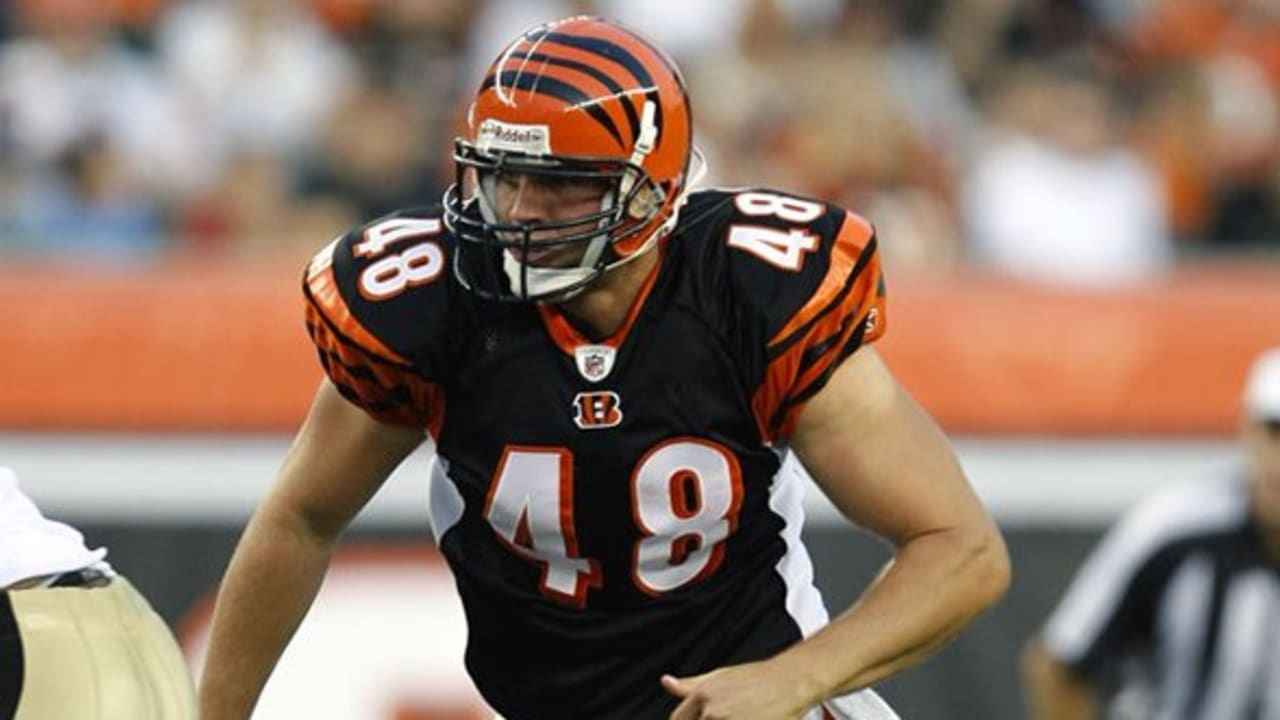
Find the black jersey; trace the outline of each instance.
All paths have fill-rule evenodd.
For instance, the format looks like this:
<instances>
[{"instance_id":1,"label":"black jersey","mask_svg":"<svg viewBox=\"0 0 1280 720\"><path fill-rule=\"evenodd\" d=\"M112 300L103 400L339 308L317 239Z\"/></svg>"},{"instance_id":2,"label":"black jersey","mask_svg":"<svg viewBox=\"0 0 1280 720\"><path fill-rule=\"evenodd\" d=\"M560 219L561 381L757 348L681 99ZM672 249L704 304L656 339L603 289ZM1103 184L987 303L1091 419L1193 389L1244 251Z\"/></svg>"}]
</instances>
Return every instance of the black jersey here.
<instances>
[{"instance_id":1,"label":"black jersey","mask_svg":"<svg viewBox=\"0 0 1280 720\"><path fill-rule=\"evenodd\" d=\"M1259 720L1280 716L1280 566L1263 549L1260 531L1252 519L1248 485L1240 478L1175 486L1143 501L1112 530L1089 558L1049 622L1045 634L1046 647L1057 659L1098 683L1113 702L1124 704L1126 717L1217 720Z\"/></svg>"},{"instance_id":2,"label":"black jersey","mask_svg":"<svg viewBox=\"0 0 1280 720\"><path fill-rule=\"evenodd\" d=\"M691 195L675 231L659 245L660 259L621 327L608 338L588 338L552 305L486 303L459 286L449 269L454 242L435 209L394 214L353 231L318 253L307 273L308 325L326 372L343 395L379 419L428 428L439 454L432 483L432 519L439 545L454 572L469 624L467 668L485 698L507 718L664 718L677 702L658 685L661 673L687 675L773 655L827 621L800 538L802 481L779 471L782 452L804 403L821 389L842 359L884 332L884 295L874 234L866 221L837 207L770 191L701 191Z\"/></svg>"}]
</instances>

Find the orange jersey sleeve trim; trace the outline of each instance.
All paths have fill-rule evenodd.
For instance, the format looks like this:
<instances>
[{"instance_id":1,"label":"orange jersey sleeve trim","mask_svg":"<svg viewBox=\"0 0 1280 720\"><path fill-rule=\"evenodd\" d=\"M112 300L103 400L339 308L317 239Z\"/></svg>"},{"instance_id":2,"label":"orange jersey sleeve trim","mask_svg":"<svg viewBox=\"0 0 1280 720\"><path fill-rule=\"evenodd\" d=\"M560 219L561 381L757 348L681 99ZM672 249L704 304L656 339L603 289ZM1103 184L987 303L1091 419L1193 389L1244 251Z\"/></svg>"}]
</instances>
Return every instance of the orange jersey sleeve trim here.
<instances>
[{"instance_id":1,"label":"orange jersey sleeve trim","mask_svg":"<svg viewBox=\"0 0 1280 720\"><path fill-rule=\"evenodd\" d=\"M331 245L316 256L309 267L305 283L310 302L327 320L338 331L373 355L383 357L386 361L409 366L410 361L389 348L364 327L354 316L338 288L331 260L334 245Z\"/></svg>"},{"instance_id":2,"label":"orange jersey sleeve trim","mask_svg":"<svg viewBox=\"0 0 1280 720\"><path fill-rule=\"evenodd\" d=\"M427 428L435 438L439 436L444 416L444 388L418 376L411 362L403 356L391 350L359 323L338 291L331 262L333 245L316 256L308 270L305 285L307 329L316 347L324 370L337 389L349 400L377 419L385 422Z\"/></svg>"},{"instance_id":3,"label":"orange jersey sleeve trim","mask_svg":"<svg viewBox=\"0 0 1280 720\"><path fill-rule=\"evenodd\" d=\"M784 341L819 315L842 293L850 276L864 252L873 241L874 232L872 227L867 221L852 213L846 213L846 217L835 240L827 273L812 296L768 343L772 347Z\"/></svg>"},{"instance_id":4,"label":"orange jersey sleeve trim","mask_svg":"<svg viewBox=\"0 0 1280 720\"><path fill-rule=\"evenodd\" d=\"M343 396L379 420L396 424L427 428L433 437L439 437L444 415L444 392L442 386L419 378L410 369L388 364L347 341L334 331L317 307L309 304L307 310L307 329L316 347L325 373Z\"/></svg>"},{"instance_id":5,"label":"orange jersey sleeve trim","mask_svg":"<svg viewBox=\"0 0 1280 720\"><path fill-rule=\"evenodd\" d=\"M771 357L762 383L752 399L753 412L762 437L771 442L783 441L793 431L800 410L808 400L821 389L842 360L863 344L877 340L885 331L884 298L879 259L869 225L858 219L852 234L847 223L837 240L837 250L843 257L832 262L833 272L838 264L844 274L828 273L818 290L797 316L806 316L804 323L793 320L774 338L769 347ZM844 239L849 241L842 250L839 246ZM849 255L856 249L857 254L850 262Z\"/></svg>"},{"instance_id":6,"label":"orange jersey sleeve trim","mask_svg":"<svg viewBox=\"0 0 1280 720\"><path fill-rule=\"evenodd\" d=\"M855 319L851 317L838 336L839 341L824 348L819 358L810 365L802 366L801 376L794 384L794 389L775 410L770 424L775 428L774 432L777 438L787 438L793 433L801 411L809 399L822 389L841 362L868 341L865 331L869 323L869 317L864 313Z\"/></svg>"}]
</instances>

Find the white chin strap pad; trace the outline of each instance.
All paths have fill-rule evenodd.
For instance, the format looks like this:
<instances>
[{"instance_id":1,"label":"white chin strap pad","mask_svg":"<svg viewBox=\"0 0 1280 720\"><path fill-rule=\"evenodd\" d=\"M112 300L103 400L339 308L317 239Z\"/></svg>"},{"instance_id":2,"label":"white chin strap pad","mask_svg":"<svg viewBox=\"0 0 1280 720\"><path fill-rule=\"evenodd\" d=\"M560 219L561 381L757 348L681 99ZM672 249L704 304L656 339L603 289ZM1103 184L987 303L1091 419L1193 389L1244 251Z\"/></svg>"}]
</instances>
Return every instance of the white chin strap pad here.
<instances>
[{"instance_id":1,"label":"white chin strap pad","mask_svg":"<svg viewBox=\"0 0 1280 720\"><path fill-rule=\"evenodd\" d=\"M510 251L503 251L503 269L511 284L512 292L518 296L531 299L552 296L562 292L568 288L587 279L596 271L591 267L553 268L545 268L527 265L516 259Z\"/></svg>"}]
</instances>

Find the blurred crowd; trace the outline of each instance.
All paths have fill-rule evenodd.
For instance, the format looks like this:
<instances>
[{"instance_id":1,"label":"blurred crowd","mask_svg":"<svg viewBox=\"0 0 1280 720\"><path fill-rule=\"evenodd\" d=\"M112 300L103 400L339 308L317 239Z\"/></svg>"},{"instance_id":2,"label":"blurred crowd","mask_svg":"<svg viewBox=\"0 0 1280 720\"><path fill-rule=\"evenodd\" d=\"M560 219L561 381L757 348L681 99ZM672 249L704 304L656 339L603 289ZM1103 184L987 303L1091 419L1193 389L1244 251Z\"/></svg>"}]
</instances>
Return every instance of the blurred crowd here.
<instances>
[{"instance_id":1,"label":"blurred crowd","mask_svg":"<svg viewBox=\"0 0 1280 720\"><path fill-rule=\"evenodd\" d=\"M545 19L585 12L618 19L657 41L681 63L692 94L697 140L709 158L713 185L767 185L841 202L877 223L888 262L906 271L944 272L972 262L1045 282L1108 284L1157 277L1175 262L1228 255L1275 259L1280 249L1280 0L308 0L10 0L0 8L0 252L3 257L38 256L81 265L127 265L176 252L256 259L270 253L304 256L345 228L396 207L434 202L452 177L451 148L464 108L491 57L517 32Z\"/></svg>"}]
</instances>

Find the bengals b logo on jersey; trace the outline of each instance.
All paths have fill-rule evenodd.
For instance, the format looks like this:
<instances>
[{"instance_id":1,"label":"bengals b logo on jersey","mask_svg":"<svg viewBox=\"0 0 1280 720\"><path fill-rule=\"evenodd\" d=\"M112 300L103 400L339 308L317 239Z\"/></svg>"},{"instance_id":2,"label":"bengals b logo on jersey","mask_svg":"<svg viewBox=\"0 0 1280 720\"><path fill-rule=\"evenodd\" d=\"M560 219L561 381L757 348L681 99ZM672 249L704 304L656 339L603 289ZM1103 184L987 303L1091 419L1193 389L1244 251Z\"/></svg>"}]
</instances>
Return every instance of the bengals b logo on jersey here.
<instances>
[{"instance_id":1,"label":"bengals b logo on jersey","mask_svg":"<svg viewBox=\"0 0 1280 720\"><path fill-rule=\"evenodd\" d=\"M581 392L576 395L573 402L574 412L574 421L580 429L599 429L617 426L622 420L619 395L612 391L595 391L591 392Z\"/></svg>"}]
</instances>

